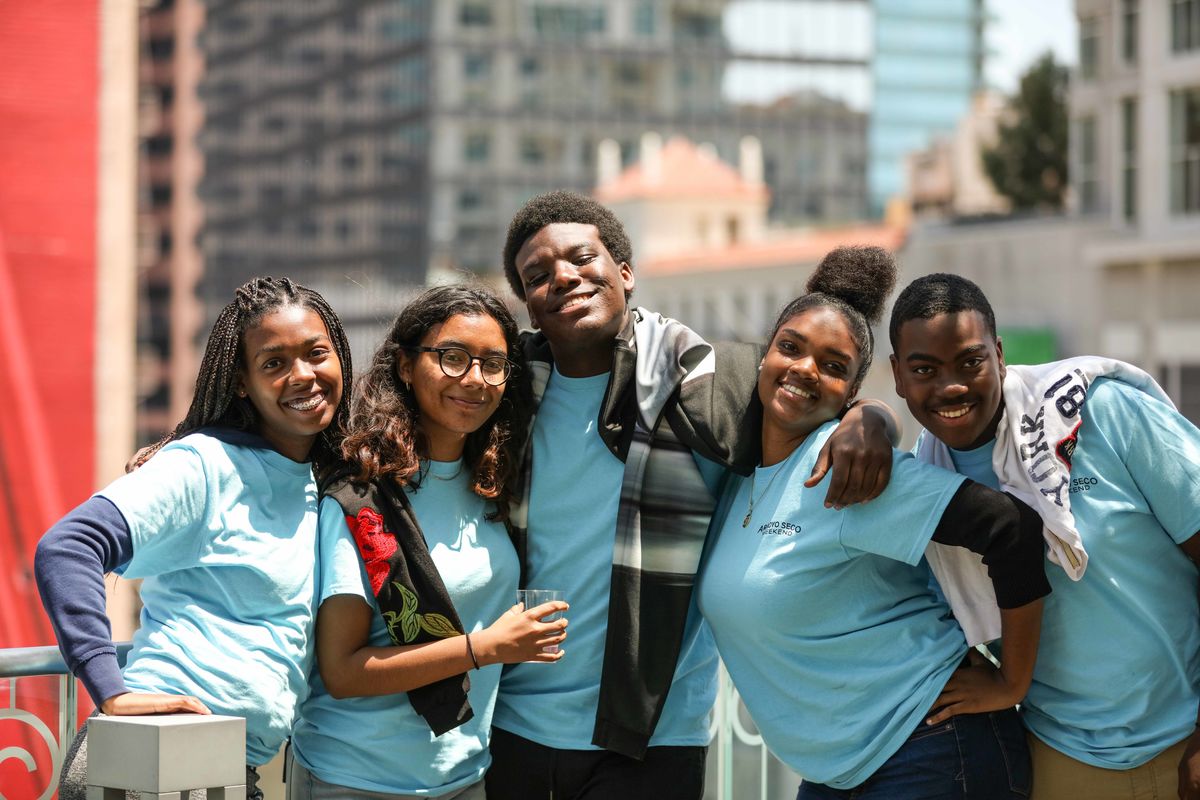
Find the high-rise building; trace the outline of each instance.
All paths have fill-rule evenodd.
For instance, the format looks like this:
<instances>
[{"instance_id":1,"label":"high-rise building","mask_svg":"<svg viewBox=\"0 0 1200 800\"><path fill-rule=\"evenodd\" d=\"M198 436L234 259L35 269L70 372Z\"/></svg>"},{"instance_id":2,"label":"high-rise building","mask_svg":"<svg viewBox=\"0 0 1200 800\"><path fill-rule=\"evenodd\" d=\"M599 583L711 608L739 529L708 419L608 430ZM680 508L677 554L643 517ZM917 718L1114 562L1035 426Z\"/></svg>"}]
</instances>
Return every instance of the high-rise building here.
<instances>
[{"instance_id":1,"label":"high-rise building","mask_svg":"<svg viewBox=\"0 0 1200 800\"><path fill-rule=\"evenodd\" d=\"M261 0L210 1L202 45L206 59L203 98L205 296L211 307L250 274L287 273L326 291L352 327L374 326L395 309L397 287L463 271L497 276L501 244L510 215L532 194L559 187L588 191L596 184L598 145L608 138L617 143L623 164L633 163L642 134L684 135L734 162L746 134L760 141L773 221L820 222L860 219L866 212L866 114L870 91L870 8L866 2L711 0L414 0L272 3Z\"/></svg>"},{"instance_id":2,"label":"high-rise building","mask_svg":"<svg viewBox=\"0 0 1200 800\"><path fill-rule=\"evenodd\" d=\"M984 36L986 21L985 0L871 0L874 13L874 42L872 60L873 92L869 138L870 161L868 178L872 213L881 214L889 200L904 191L906 155L927 147L935 134L951 134L962 117L969 111L974 93L984 88L983 80L986 51Z\"/></svg>"},{"instance_id":3,"label":"high-rise building","mask_svg":"<svg viewBox=\"0 0 1200 800\"><path fill-rule=\"evenodd\" d=\"M204 66L195 41L204 19L202 0L153 0L139 5L138 114L138 296L137 347L138 365L136 431L139 446L155 441L182 419L190 402L198 360L195 352L205 312L195 292L203 268L196 240L202 216L197 190L203 165L194 139L201 126L202 112L196 90Z\"/></svg>"}]
</instances>

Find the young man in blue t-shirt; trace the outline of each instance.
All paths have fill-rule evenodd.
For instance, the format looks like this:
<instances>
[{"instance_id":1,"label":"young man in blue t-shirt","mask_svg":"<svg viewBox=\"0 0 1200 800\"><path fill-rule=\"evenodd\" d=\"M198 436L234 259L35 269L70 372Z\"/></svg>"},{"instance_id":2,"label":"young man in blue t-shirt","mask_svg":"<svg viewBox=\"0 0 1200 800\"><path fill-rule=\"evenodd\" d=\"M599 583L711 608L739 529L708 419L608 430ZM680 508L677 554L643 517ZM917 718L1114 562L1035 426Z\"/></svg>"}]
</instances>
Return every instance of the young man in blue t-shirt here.
<instances>
[{"instance_id":1,"label":"young man in blue t-shirt","mask_svg":"<svg viewBox=\"0 0 1200 800\"><path fill-rule=\"evenodd\" d=\"M1033 800L1074 800L1078 798L1200 798L1200 607L1197 602L1200 532L1200 431L1162 399L1147 375L1118 362L1088 357L1067 360L1048 367L1006 367L991 305L976 284L956 275L934 274L916 280L899 295L889 324L896 389L928 436L945 445L954 469L979 483L1016 492L1025 488L1047 508L1042 518L1058 517L1074 528L1086 553L1086 571L1073 581L1064 569L1047 569L1054 591L1046 600L1037 667L1021 713L1029 731L1034 771ZM1047 376L1046 385L1026 394L1013 389L1039 370ZM1053 470L1064 473L1039 486L1035 481ZM1057 421L1061 433L1043 437Z\"/></svg>"},{"instance_id":2,"label":"young man in blue t-shirt","mask_svg":"<svg viewBox=\"0 0 1200 800\"><path fill-rule=\"evenodd\" d=\"M571 637L563 659L554 665L518 664L505 672L493 719L492 766L486 780L490 800L539 797L697 800L703 795L705 754L716 684L716 649L694 606L691 589L724 468L752 470L758 461L756 436L739 436L752 397L760 351L751 345L714 349L682 324L628 304L635 284L630 241L613 213L590 198L569 192L553 192L532 199L512 220L504 252L505 274L515 294L524 302L536 332L523 342L537 410L525 459L523 498L510 517L523 561L525 587L562 590L571 607ZM840 505L878 495L890 474L892 423L887 407L850 411L837 444L830 502ZM830 458L822 457L815 480L824 475Z\"/></svg>"}]
</instances>

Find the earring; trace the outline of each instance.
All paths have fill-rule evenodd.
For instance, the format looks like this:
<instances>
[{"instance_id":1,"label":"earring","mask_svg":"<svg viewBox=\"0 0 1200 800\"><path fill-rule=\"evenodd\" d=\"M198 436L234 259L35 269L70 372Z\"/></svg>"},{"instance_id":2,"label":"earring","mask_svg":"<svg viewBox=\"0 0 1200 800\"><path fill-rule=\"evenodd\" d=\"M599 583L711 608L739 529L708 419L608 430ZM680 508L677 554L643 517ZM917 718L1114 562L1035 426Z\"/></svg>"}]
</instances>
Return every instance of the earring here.
<instances>
[{"instance_id":1,"label":"earring","mask_svg":"<svg viewBox=\"0 0 1200 800\"><path fill-rule=\"evenodd\" d=\"M245 390L243 389L239 389L237 393L240 398L246 398L247 394Z\"/></svg>"}]
</instances>

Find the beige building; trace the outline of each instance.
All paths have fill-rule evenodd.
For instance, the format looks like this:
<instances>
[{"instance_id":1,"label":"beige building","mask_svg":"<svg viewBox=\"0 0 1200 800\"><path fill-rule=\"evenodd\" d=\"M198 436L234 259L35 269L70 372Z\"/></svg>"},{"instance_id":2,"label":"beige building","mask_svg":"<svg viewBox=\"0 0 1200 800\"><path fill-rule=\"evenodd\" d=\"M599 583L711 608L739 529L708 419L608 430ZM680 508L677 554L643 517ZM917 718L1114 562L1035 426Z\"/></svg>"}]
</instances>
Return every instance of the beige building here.
<instances>
[{"instance_id":1,"label":"beige building","mask_svg":"<svg viewBox=\"0 0 1200 800\"><path fill-rule=\"evenodd\" d=\"M1080 276L1091 276L1103 286L1098 312L1104 320L1098 346L1109 355L1134 360L1162 378L1165 388L1193 420L1200 420L1200 0L1078 0L1076 8L1080 21L1080 66L1071 86L1070 109L1072 125L1072 180L1080 212L1106 220L1110 233L1085 243L1079 254Z\"/></svg>"},{"instance_id":2,"label":"beige building","mask_svg":"<svg viewBox=\"0 0 1200 800\"><path fill-rule=\"evenodd\" d=\"M982 152L995 143L998 126L1004 115L1005 98L994 91L980 91L973 97L970 111L960 121L951 135L936 138L926 149L910 154L905 160L906 184L906 199L916 216L974 216L1009 213L1012 203L996 192L983 167Z\"/></svg>"},{"instance_id":3,"label":"beige building","mask_svg":"<svg viewBox=\"0 0 1200 800\"><path fill-rule=\"evenodd\" d=\"M1000 325L1013 333L1047 333L1054 339L1054 355L1103 354L1131 361L1153 373L1189 419L1200 423L1200 0L1078 0L1076 8L1080 21L1080 63L1070 91L1072 213L1066 217L981 223L926 223L915 226L901 258L906 278L937 271L954 271L978 281L992 300Z\"/></svg>"}]
</instances>

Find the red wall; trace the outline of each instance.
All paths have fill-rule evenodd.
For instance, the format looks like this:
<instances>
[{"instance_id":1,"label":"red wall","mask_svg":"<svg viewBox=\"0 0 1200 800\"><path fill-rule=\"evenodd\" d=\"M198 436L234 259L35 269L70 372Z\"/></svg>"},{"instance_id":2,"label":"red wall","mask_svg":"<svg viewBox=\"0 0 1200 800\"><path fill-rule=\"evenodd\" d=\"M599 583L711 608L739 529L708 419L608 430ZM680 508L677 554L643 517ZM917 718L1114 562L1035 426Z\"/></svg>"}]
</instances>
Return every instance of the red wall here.
<instances>
[{"instance_id":1,"label":"red wall","mask_svg":"<svg viewBox=\"0 0 1200 800\"><path fill-rule=\"evenodd\" d=\"M17 0L0 4L0 194L0 332L10 368L0 367L0 477L10 488L0 488L0 547L4 547L0 629L0 647L53 643L44 622L17 619L20 610L38 606L28 575L33 546L47 524L87 496L93 487L93 390L98 78L98 17L95 3L65 0Z\"/></svg>"},{"instance_id":2,"label":"red wall","mask_svg":"<svg viewBox=\"0 0 1200 800\"><path fill-rule=\"evenodd\" d=\"M44 528L92 491L94 451L93 382L96 214L97 208L98 4L87 0L8 0L0 3L0 647L53 644L54 638L40 607L31 572L33 550ZM0 785L9 799L39 796L47 784L48 752L32 725L0 720L0 750L14 744L33 753L35 771L16 757L0 761ZM35 711L53 730L58 694L50 680L19 680L17 707ZM9 688L0 680L0 699L7 708Z\"/></svg>"}]
</instances>

